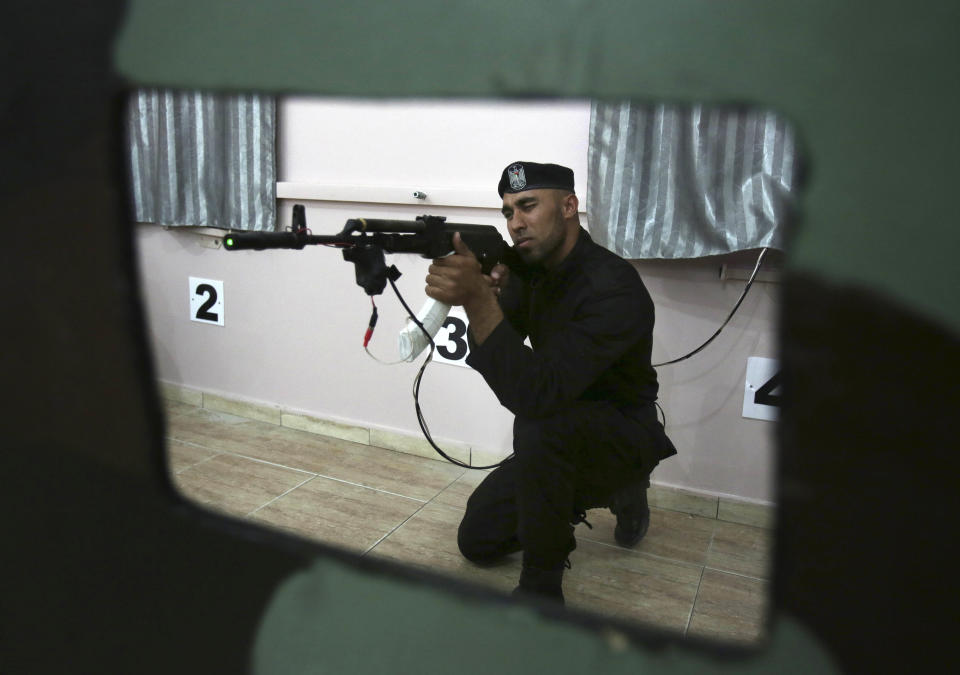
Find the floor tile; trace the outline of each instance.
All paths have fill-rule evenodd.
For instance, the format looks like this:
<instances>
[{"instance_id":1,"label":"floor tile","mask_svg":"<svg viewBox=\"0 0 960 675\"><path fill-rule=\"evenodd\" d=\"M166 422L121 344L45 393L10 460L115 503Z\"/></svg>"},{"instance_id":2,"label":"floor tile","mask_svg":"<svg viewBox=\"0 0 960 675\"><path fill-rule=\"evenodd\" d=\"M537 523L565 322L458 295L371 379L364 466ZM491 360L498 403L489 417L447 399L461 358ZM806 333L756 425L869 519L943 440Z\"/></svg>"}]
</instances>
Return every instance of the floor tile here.
<instances>
[{"instance_id":1,"label":"floor tile","mask_svg":"<svg viewBox=\"0 0 960 675\"><path fill-rule=\"evenodd\" d=\"M435 501L427 505L371 551L369 555L405 563L418 568L486 585L507 593L515 587L520 571L520 555L509 556L503 563L491 566L479 566L469 562L460 554L457 544L457 531L464 509Z\"/></svg>"},{"instance_id":2,"label":"floor tile","mask_svg":"<svg viewBox=\"0 0 960 675\"><path fill-rule=\"evenodd\" d=\"M366 551L423 506L422 502L321 477L317 477L253 513L252 519L311 538L361 553Z\"/></svg>"},{"instance_id":3,"label":"floor tile","mask_svg":"<svg viewBox=\"0 0 960 675\"><path fill-rule=\"evenodd\" d=\"M683 632L689 618L700 577L700 567L656 558L590 542L581 542L571 556L573 568L567 572L564 588L570 606L630 620L648 622ZM369 555L406 563L418 568L479 583L509 593L516 585L520 575L521 556L516 554L493 566L478 566L464 559L456 545L457 530L464 508L442 502L439 496L374 548ZM457 483L469 487L468 479ZM450 489L441 495L451 496Z\"/></svg>"},{"instance_id":4,"label":"floor tile","mask_svg":"<svg viewBox=\"0 0 960 675\"><path fill-rule=\"evenodd\" d=\"M656 485L652 485L648 490L648 498L650 506L666 510L678 511L710 518L716 518L718 507L718 498L687 491L663 487Z\"/></svg>"},{"instance_id":5,"label":"floor tile","mask_svg":"<svg viewBox=\"0 0 960 675\"><path fill-rule=\"evenodd\" d=\"M165 401L166 435L169 439L188 443L220 452L231 450L231 446L245 437L250 420L239 416L209 410L173 401Z\"/></svg>"},{"instance_id":6,"label":"floor tile","mask_svg":"<svg viewBox=\"0 0 960 675\"><path fill-rule=\"evenodd\" d=\"M470 496L476 488L489 473L486 471L468 469L456 480L435 497L434 502L440 503L459 508L462 513Z\"/></svg>"},{"instance_id":7,"label":"floor tile","mask_svg":"<svg viewBox=\"0 0 960 675\"><path fill-rule=\"evenodd\" d=\"M716 520L679 512L652 508L650 524L648 531L644 538L631 550L691 564L703 565L706 560ZM607 509L594 509L587 512L587 520L593 526L593 530L581 523L575 528L575 535L578 540L587 540L610 545L615 545L614 532L617 518Z\"/></svg>"},{"instance_id":8,"label":"floor tile","mask_svg":"<svg viewBox=\"0 0 960 675\"><path fill-rule=\"evenodd\" d=\"M209 410L176 401L165 401L171 467L183 492L197 501L323 542L484 585L506 593L514 588L520 575L521 555L515 554L496 566L480 567L463 559L455 538L468 498L489 472L464 469L451 464ZM770 529L694 515L675 508L712 509L707 501L692 503L653 499L657 490L651 489L651 526L645 538L632 550L614 545L615 517L606 509L593 509L586 514L593 530L580 523L575 530L579 547L570 555L573 568L565 573L564 591L569 606L678 631L694 634L739 640L754 639L761 629L773 535ZM741 520L755 516L726 509L722 515Z\"/></svg>"},{"instance_id":9,"label":"floor tile","mask_svg":"<svg viewBox=\"0 0 960 675\"><path fill-rule=\"evenodd\" d=\"M177 473L194 465L213 457L216 453L215 451L171 439L170 438L167 442L167 447L170 469L173 473Z\"/></svg>"},{"instance_id":10,"label":"floor tile","mask_svg":"<svg viewBox=\"0 0 960 675\"><path fill-rule=\"evenodd\" d=\"M768 582L705 569L687 634L742 642L754 641L762 636L769 589Z\"/></svg>"},{"instance_id":11,"label":"floor tile","mask_svg":"<svg viewBox=\"0 0 960 675\"><path fill-rule=\"evenodd\" d=\"M772 553L773 532L767 529L721 521L716 521L713 538L707 555L706 566L713 569L759 578L769 578Z\"/></svg>"},{"instance_id":12,"label":"floor tile","mask_svg":"<svg viewBox=\"0 0 960 675\"><path fill-rule=\"evenodd\" d=\"M168 433L170 437L224 452L234 453L294 468L425 501L429 500L464 473L464 469L448 463L381 449L344 440L314 434L207 410L171 412Z\"/></svg>"},{"instance_id":13,"label":"floor tile","mask_svg":"<svg viewBox=\"0 0 960 675\"><path fill-rule=\"evenodd\" d=\"M770 529L775 526L776 510L774 506L764 505L732 500L721 498L719 502L718 519L725 521L755 526Z\"/></svg>"},{"instance_id":14,"label":"floor tile","mask_svg":"<svg viewBox=\"0 0 960 675\"><path fill-rule=\"evenodd\" d=\"M463 474L464 469L449 463L339 440L325 443L322 452L314 452L307 463L316 473L425 501L429 501Z\"/></svg>"},{"instance_id":15,"label":"floor tile","mask_svg":"<svg viewBox=\"0 0 960 675\"><path fill-rule=\"evenodd\" d=\"M577 548L570 556L572 568L564 574L564 592L568 605L619 618L653 624L682 633L686 626L694 603L701 574L701 567L654 557L616 547L587 541L580 541Z\"/></svg>"},{"instance_id":16,"label":"floor tile","mask_svg":"<svg viewBox=\"0 0 960 675\"><path fill-rule=\"evenodd\" d=\"M312 476L308 474L226 454L221 454L187 469L175 475L175 483L186 497L202 504L211 506L235 515L245 515L295 487Z\"/></svg>"}]
</instances>

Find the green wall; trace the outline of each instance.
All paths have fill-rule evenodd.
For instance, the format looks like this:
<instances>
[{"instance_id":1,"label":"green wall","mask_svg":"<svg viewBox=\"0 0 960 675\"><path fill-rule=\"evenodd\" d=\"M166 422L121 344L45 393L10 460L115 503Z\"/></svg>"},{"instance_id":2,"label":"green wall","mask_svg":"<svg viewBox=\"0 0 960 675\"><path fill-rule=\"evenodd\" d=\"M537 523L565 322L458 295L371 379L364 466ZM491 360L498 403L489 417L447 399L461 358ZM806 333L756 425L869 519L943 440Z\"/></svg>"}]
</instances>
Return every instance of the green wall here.
<instances>
[{"instance_id":1,"label":"green wall","mask_svg":"<svg viewBox=\"0 0 960 675\"><path fill-rule=\"evenodd\" d=\"M163 3L132 2L115 53L117 70L135 84L207 88L230 88L357 96L550 96L751 103L773 108L796 123L806 145L810 178L803 203L803 225L791 245L790 266L832 279L873 287L957 328L960 324L954 256L958 241L953 195L960 144L953 113L958 107L957 68L960 44L956 37L960 6L947 0L908 9L900 3L814 0L786 5L763 0L638 2L586 1L453 3L443 0L396 3L363 0L347 3L172 1Z\"/></svg>"},{"instance_id":2,"label":"green wall","mask_svg":"<svg viewBox=\"0 0 960 675\"><path fill-rule=\"evenodd\" d=\"M804 142L809 169L800 227L790 245L789 266L835 282L862 285L892 296L956 329L960 325L954 257L957 239L952 190L957 178L958 134L950 117L958 105L956 81L958 6L946 0L909 11L894 2L840 3L817 0L778 6L765 0L630 2L560 0L518 3L504 0L454 4L448 1L323 3L172 0L163 4L133 1L115 49L115 67L134 86L235 89L348 96L588 97L757 104L772 108L794 121ZM381 652L392 667L434 672L466 662L465 671L478 672L515 650L518 670L533 666L568 671L585 668L634 673L647 668L677 672L706 672L705 656L689 649L619 650L599 637L549 620L532 620L530 611L482 603L471 606L457 596L387 580L320 559L314 568L289 578L274 598L257 641L256 658L262 672L302 672L307 666L370 666ZM765 650L751 659L715 664L715 669L810 672L830 669L818 648L798 626L778 616ZM426 655L416 650L425 644L441 645ZM436 631L436 639L424 640L425 631Z\"/></svg>"}]
</instances>

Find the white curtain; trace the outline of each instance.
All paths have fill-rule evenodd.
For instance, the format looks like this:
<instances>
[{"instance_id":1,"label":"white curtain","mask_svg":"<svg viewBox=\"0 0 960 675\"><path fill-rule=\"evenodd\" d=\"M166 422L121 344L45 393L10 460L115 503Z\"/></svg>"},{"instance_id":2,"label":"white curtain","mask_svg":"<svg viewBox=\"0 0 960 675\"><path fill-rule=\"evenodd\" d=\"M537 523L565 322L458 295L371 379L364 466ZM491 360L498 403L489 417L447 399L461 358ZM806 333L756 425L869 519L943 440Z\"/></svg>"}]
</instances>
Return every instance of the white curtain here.
<instances>
[{"instance_id":1,"label":"white curtain","mask_svg":"<svg viewBox=\"0 0 960 675\"><path fill-rule=\"evenodd\" d=\"M131 95L127 109L127 132L131 189L136 221L170 225L202 226L245 230L274 231L276 221L275 100L271 97L251 94L233 95L153 90L137 90Z\"/></svg>"},{"instance_id":2,"label":"white curtain","mask_svg":"<svg viewBox=\"0 0 960 675\"><path fill-rule=\"evenodd\" d=\"M764 110L654 105L632 102L618 103L595 102L592 106L589 138L587 211L591 235L598 242L626 258L690 258L763 247L783 249L784 226L792 209L797 178L797 152L794 132L784 119Z\"/></svg>"}]
</instances>

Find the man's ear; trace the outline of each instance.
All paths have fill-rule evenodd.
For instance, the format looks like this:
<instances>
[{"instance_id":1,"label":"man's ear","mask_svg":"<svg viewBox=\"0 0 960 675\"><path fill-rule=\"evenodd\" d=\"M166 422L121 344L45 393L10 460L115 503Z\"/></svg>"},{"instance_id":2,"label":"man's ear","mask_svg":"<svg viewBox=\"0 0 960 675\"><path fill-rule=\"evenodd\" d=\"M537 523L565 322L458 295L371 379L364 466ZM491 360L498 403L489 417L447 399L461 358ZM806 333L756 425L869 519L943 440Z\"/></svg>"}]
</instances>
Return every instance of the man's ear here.
<instances>
[{"instance_id":1,"label":"man's ear","mask_svg":"<svg viewBox=\"0 0 960 675\"><path fill-rule=\"evenodd\" d=\"M562 199L562 213L565 218L570 218L577 215L579 207L579 200L575 193L567 193Z\"/></svg>"}]
</instances>

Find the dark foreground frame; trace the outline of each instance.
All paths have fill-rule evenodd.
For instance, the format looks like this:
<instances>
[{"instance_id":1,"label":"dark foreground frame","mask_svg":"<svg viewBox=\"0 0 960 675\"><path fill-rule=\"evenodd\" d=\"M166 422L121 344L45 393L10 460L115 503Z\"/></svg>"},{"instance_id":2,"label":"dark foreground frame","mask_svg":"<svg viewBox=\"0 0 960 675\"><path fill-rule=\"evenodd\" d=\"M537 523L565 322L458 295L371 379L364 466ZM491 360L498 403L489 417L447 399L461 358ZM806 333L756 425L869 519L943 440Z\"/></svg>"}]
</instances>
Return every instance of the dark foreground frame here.
<instances>
[{"instance_id":1,"label":"dark foreground frame","mask_svg":"<svg viewBox=\"0 0 960 675\"><path fill-rule=\"evenodd\" d=\"M611 622L581 614L521 613L479 589L380 562L359 560L342 552L206 512L179 498L167 476L162 419L139 299L118 135L123 89L109 55L125 9L118 2L92 14L64 3L35 3L10 11L5 39L20 64L0 112L5 311L18 325L7 329L0 364L7 389L2 460L6 512L1 665L4 672L244 672L253 662L264 672L298 671L298 666L373 672L383 665L440 673L453 662L481 671L568 671L592 664L596 670L632 672L647 664L666 670L691 666L808 672L826 650L841 668L882 673L902 662L918 668L946 660L951 645L945 642L957 584L948 564L956 559L950 423L957 406L957 335L944 323L866 285L844 285L815 274L787 273L781 326L781 355L788 398L779 430L779 501L770 643L747 649L689 641L627 625L614 626L633 645L620 651L605 639ZM537 87L530 82L502 83L503 93L565 92L561 87ZM793 621L817 639L779 640L785 621ZM294 589L322 589L309 603L282 604ZM386 621L412 614L422 625L388 631ZM283 625L306 626L283 644L275 629ZM345 582L338 588L323 587L324 577ZM193 84L175 77L159 84Z\"/></svg>"}]
</instances>

